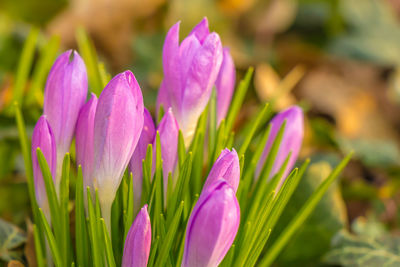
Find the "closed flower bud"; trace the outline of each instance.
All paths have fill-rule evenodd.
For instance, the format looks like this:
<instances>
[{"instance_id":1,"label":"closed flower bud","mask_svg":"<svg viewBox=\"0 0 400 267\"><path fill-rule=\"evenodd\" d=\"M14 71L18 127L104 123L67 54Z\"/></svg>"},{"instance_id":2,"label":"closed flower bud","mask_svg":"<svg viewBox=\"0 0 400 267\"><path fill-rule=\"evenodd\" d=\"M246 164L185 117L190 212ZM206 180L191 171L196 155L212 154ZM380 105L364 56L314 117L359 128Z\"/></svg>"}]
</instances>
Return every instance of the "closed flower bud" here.
<instances>
[{"instance_id":1,"label":"closed flower bud","mask_svg":"<svg viewBox=\"0 0 400 267\"><path fill-rule=\"evenodd\" d=\"M173 173L175 169L177 162L178 155L177 150L179 131L178 124L170 107L158 125L157 131L159 132L161 144L161 157L163 161L163 168L164 194L166 197L166 193L168 184L168 179L169 173ZM156 152L156 139L153 145L154 150L153 155L155 160ZM174 175L172 175L172 179L175 179ZM173 180L173 184L175 184L175 180ZM155 162L153 165L155 168Z\"/></svg>"},{"instance_id":2,"label":"closed flower bud","mask_svg":"<svg viewBox=\"0 0 400 267\"><path fill-rule=\"evenodd\" d=\"M225 180L218 180L204 190L201 194L191 214L187 225L184 252L182 262L182 267L209 266L218 266L223 259L230 248L236 236L240 221L240 208L233 189Z\"/></svg>"},{"instance_id":3,"label":"closed flower bud","mask_svg":"<svg viewBox=\"0 0 400 267\"><path fill-rule=\"evenodd\" d=\"M49 204L48 204L46 191L42 173L37 157L37 148L40 148L46 160L51 172L54 182L55 180L57 155L56 154L56 145L54 136L51 128L45 116L41 116L37 122L34 128L32 137L31 152L33 167L34 183L35 187L35 191L37 202L40 208L42 208L48 218L49 212Z\"/></svg>"},{"instance_id":4,"label":"closed flower bud","mask_svg":"<svg viewBox=\"0 0 400 267\"><path fill-rule=\"evenodd\" d=\"M264 164L268 154L281 127L284 121L286 121L286 123L283 135L277 155L274 161L273 166L269 175L270 178L278 173L289 154L291 152L290 158L283 174L283 178L279 185L281 185L293 167L297 159L302 143L304 132L304 117L303 112L299 106L292 106L276 115L271 121L271 131L265 148L257 168L257 177L258 177Z\"/></svg>"},{"instance_id":5,"label":"closed flower bud","mask_svg":"<svg viewBox=\"0 0 400 267\"><path fill-rule=\"evenodd\" d=\"M145 205L140 211L136 217L127 235L125 242L122 261L122 267L146 267L148 260L150 251L151 241L151 225L149 215L147 211L147 205Z\"/></svg>"},{"instance_id":6,"label":"closed flower bud","mask_svg":"<svg viewBox=\"0 0 400 267\"><path fill-rule=\"evenodd\" d=\"M205 108L208 102L222 62L223 55L221 42L218 34L209 32L207 19L205 17L179 45L179 22L171 27L166 37L163 49L163 63L164 77L157 101L158 107L162 104L165 110L171 107L177 120L184 137L186 145L190 145L196 126L199 117Z\"/></svg>"},{"instance_id":7,"label":"closed flower bud","mask_svg":"<svg viewBox=\"0 0 400 267\"><path fill-rule=\"evenodd\" d=\"M235 66L233 60L231 56L228 48L223 48L223 59L221 67L215 84L216 86L217 108L217 120L218 126L223 118L224 119L228 111L231 101L234 89L235 89L235 83L236 75Z\"/></svg>"},{"instance_id":8,"label":"closed flower bud","mask_svg":"<svg viewBox=\"0 0 400 267\"><path fill-rule=\"evenodd\" d=\"M129 164L129 169L133 176L134 206L135 210L137 210L137 207L140 207L142 187L143 175L142 171L143 163L144 158L145 160L147 149L149 144L152 144L155 134L155 128L153 120L151 115L149 111L145 107L143 112L144 119L143 128L140 137Z\"/></svg>"},{"instance_id":9,"label":"closed flower bud","mask_svg":"<svg viewBox=\"0 0 400 267\"><path fill-rule=\"evenodd\" d=\"M43 111L53 131L57 147L56 191L59 191L59 184L61 177L62 163L64 156L69 150L74 133L79 112L86 100L88 87L87 80L87 74L84 62L76 51L69 50L60 55L55 62L49 73L45 89L44 104Z\"/></svg>"},{"instance_id":10,"label":"closed flower bud","mask_svg":"<svg viewBox=\"0 0 400 267\"><path fill-rule=\"evenodd\" d=\"M237 153L233 148L231 152L229 149L224 149L216 161L211 169L206 181L203 187L203 191L209 186L219 179L224 179L233 189L236 193L239 183L240 179L240 168L239 159Z\"/></svg>"},{"instance_id":11,"label":"closed flower bud","mask_svg":"<svg viewBox=\"0 0 400 267\"><path fill-rule=\"evenodd\" d=\"M143 97L139 86L132 72L126 71L115 76L107 85L102 92L98 100L94 123L94 185L98 190L100 202L104 219L109 227L111 205L115 197L116 192L119 186L124 172L131 158L141 133L143 125Z\"/></svg>"},{"instance_id":12,"label":"closed flower bud","mask_svg":"<svg viewBox=\"0 0 400 267\"><path fill-rule=\"evenodd\" d=\"M92 93L91 99L83 106L79 114L76 129L76 159L77 165L81 165L82 168L84 189L88 186L93 187L93 174L94 152L94 139L93 141L94 121L98 98Z\"/></svg>"}]
</instances>

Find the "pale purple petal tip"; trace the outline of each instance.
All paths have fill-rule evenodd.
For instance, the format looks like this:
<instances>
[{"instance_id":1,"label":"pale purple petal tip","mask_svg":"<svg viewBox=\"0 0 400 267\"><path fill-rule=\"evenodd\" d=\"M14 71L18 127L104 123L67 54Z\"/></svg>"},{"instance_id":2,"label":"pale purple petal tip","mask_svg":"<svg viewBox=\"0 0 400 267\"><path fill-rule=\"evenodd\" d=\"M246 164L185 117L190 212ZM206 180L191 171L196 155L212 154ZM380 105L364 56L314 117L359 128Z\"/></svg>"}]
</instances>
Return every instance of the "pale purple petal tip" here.
<instances>
[{"instance_id":1,"label":"pale purple petal tip","mask_svg":"<svg viewBox=\"0 0 400 267\"><path fill-rule=\"evenodd\" d=\"M211 170L203 187L203 191L209 186L219 179L223 179L233 188L236 194L240 179L240 168L239 159L237 153L234 148L231 152L229 149L224 149L214 164Z\"/></svg>"},{"instance_id":2,"label":"pale purple petal tip","mask_svg":"<svg viewBox=\"0 0 400 267\"><path fill-rule=\"evenodd\" d=\"M122 261L122 267L146 267L148 260L150 251L151 239L151 226L150 219L149 215L147 211L147 205L145 205L140 211L136 217L127 235L125 242Z\"/></svg>"},{"instance_id":3,"label":"pale purple petal tip","mask_svg":"<svg viewBox=\"0 0 400 267\"><path fill-rule=\"evenodd\" d=\"M45 89L44 106L44 113L47 117L47 119L53 130L57 146L57 150L59 154L64 155L69 149L73 136L79 112L86 100L88 87L86 67L82 59L76 51L68 50L58 57L49 73Z\"/></svg>"},{"instance_id":4,"label":"pale purple petal tip","mask_svg":"<svg viewBox=\"0 0 400 267\"><path fill-rule=\"evenodd\" d=\"M81 108L79 115L76 127L76 139L75 143L76 149L76 159L77 165L81 165L83 174L84 188L88 186L92 186L94 157L94 142L93 138L94 134L94 121L98 98L92 92L90 100Z\"/></svg>"},{"instance_id":5,"label":"pale purple petal tip","mask_svg":"<svg viewBox=\"0 0 400 267\"><path fill-rule=\"evenodd\" d=\"M200 23L195 26L192 30L189 35L195 35L198 40L202 43L203 43L206 37L210 34L209 30L208 21L207 17L204 17Z\"/></svg>"}]
</instances>

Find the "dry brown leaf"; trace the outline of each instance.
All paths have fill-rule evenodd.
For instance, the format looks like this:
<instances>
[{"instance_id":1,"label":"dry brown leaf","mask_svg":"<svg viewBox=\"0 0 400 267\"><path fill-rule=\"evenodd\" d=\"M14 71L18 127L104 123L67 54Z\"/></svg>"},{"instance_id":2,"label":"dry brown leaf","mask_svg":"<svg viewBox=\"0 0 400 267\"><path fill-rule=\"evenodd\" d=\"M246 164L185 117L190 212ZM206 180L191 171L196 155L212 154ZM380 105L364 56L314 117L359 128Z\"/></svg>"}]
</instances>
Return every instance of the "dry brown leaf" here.
<instances>
[{"instance_id":1,"label":"dry brown leaf","mask_svg":"<svg viewBox=\"0 0 400 267\"><path fill-rule=\"evenodd\" d=\"M13 260L9 262L8 263L7 267L24 267L25 265L21 263L22 262L15 260Z\"/></svg>"},{"instance_id":2,"label":"dry brown leaf","mask_svg":"<svg viewBox=\"0 0 400 267\"><path fill-rule=\"evenodd\" d=\"M304 75L305 71L304 67L300 65L294 68L281 80L279 76L271 66L267 64L261 64L257 66L255 76L255 85L256 91L259 97L263 101L268 102L272 102L274 110L281 110L286 108L296 103L295 97L290 93Z\"/></svg>"},{"instance_id":3,"label":"dry brown leaf","mask_svg":"<svg viewBox=\"0 0 400 267\"><path fill-rule=\"evenodd\" d=\"M37 265L37 263L35 251L34 237L33 232L33 225L32 223L28 218L26 223L27 225L27 240L25 245L24 252L26 258L29 266L32 267L36 267Z\"/></svg>"}]
</instances>

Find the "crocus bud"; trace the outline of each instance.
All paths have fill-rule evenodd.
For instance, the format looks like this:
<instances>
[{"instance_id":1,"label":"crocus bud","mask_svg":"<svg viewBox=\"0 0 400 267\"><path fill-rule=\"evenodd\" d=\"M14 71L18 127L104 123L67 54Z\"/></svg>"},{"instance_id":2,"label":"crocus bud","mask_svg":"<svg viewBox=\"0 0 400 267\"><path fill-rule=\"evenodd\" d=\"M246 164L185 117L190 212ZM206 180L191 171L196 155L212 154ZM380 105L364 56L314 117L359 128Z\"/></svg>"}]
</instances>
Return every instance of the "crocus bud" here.
<instances>
[{"instance_id":1,"label":"crocus bud","mask_svg":"<svg viewBox=\"0 0 400 267\"><path fill-rule=\"evenodd\" d=\"M151 114L145 107L143 115L144 117L143 128L140 137L129 164L129 169L133 176L134 205L135 211L138 208L135 207L140 207L142 187L142 183L143 175L142 171L143 163L142 163L146 156L147 149L149 144L152 144L155 134L155 128L153 120Z\"/></svg>"},{"instance_id":2,"label":"crocus bud","mask_svg":"<svg viewBox=\"0 0 400 267\"><path fill-rule=\"evenodd\" d=\"M146 267L148 260L150 251L151 239L151 225L149 215L147 211L147 205L145 205L140 211L136 217L127 235L125 242L122 261L122 267Z\"/></svg>"},{"instance_id":3,"label":"crocus bud","mask_svg":"<svg viewBox=\"0 0 400 267\"><path fill-rule=\"evenodd\" d=\"M182 263L182 267L203 266L218 266L223 259L230 248L236 236L240 221L240 208L233 189L225 180L218 180L208 187L201 194L191 214L187 225L184 251Z\"/></svg>"},{"instance_id":4,"label":"crocus bud","mask_svg":"<svg viewBox=\"0 0 400 267\"><path fill-rule=\"evenodd\" d=\"M229 51L229 48L223 48L223 59L221 67L215 84L216 88L217 110L217 120L218 126L223 118L224 119L228 111L232 97L235 86L236 73L235 68L234 62Z\"/></svg>"},{"instance_id":5,"label":"crocus bud","mask_svg":"<svg viewBox=\"0 0 400 267\"><path fill-rule=\"evenodd\" d=\"M31 152L33 167L34 183L35 187L35 191L37 202L40 208L42 208L46 215L50 214L49 213L49 208L45 186L45 185L40 167L37 157L37 148L40 148L46 160L49 167L54 180L55 180L56 168L56 149L55 138L53 134L52 130L45 116L44 115L39 118L36 124L33 131L31 148Z\"/></svg>"},{"instance_id":6,"label":"crocus bud","mask_svg":"<svg viewBox=\"0 0 400 267\"><path fill-rule=\"evenodd\" d=\"M269 175L270 178L274 176L280 169L291 151L291 155L283 175L283 178L279 185L281 185L296 162L302 143L304 132L304 117L303 112L299 106L292 106L276 115L271 121L271 131L267 143L257 167L257 177L259 176L268 154L279 130L285 120L286 123L283 135L278 152Z\"/></svg>"},{"instance_id":7,"label":"crocus bud","mask_svg":"<svg viewBox=\"0 0 400 267\"><path fill-rule=\"evenodd\" d=\"M56 188L58 192L61 177L62 163L65 153L69 151L75 128L79 112L86 100L88 87L87 80L87 74L84 62L76 51L68 50L59 56L52 67L48 76L45 91L43 112L47 119L53 131L57 147Z\"/></svg>"},{"instance_id":8,"label":"crocus bud","mask_svg":"<svg viewBox=\"0 0 400 267\"><path fill-rule=\"evenodd\" d=\"M163 63L164 77L157 101L158 108L162 104L165 110L171 107L177 120L184 137L186 145L190 145L196 126L199 117L205 108L208 102L220 68L223 56L221 42L218 34L209 32L207 19L205 17L179 45L179 22L171 27L166 37L163 49Z\"/></svg>"},{"instance_id":9,"label":"crocus bud","mask_svg":"<svg viewBox=\"0 0 400 267\"><path fill-rule=\"evenodd\" d=\"M203 187L203 191L209 186L219 179L224 179L233 189L236 193L239 183L240 179L240 168L239 159L237 153L233 148L231 152L229 149L224 149L216 161L211 169L206 181Z\"/></svg>"},{"instance_id":10,"label":"crocus bud","mask_svg":"<svg viewBox=\"0 0 400 267\"><path fill-rule=\"evenodd\" d=\"M176 166L178 157L177 150L178 141L179 129L178 125L171 108L165 113L165 114L159 124L157 130L159 132L161 144L161 157L163 161L163 170L164 192L165 197L166 195L168 183L168 174L173 173ZM155 161L156 151L156 139L154 139L153 147L154 149L153 155ZM174 175L172 175L172 179L175 179ZM175 184L175 180L173 180L173 184ZM155 167L155 162L152 166Z\"/></svg>"},{"instance_id":11,"label":"crocus bud","mask_svg":"<svg viewBox=\"0 0 400 267\"><path fill-rule=\"evenodd\" d=\"M111 206L125 170L131 158L141 133L143 125L143 97L139 86L133 73L128 70L115 76L107 85L102 92L98 100L94 123L94 185L98 190L102 214L109 228Z\"/></svg>"},{"instance_id":12,"label":"crocus bud","mask_svg":"<svg viewBox=\"0 0 400 267\"><path fill-rule=\"evenodd\" d=\"M95 114L98 100L95 94L92 93L90 100L84 105L80 111L76 127L76 161L78 166L81 165L82 169L83 177L83 181L85 192L87 186L93 187L93 175L94 151L94 143L93 139L94 123Z\"/></svg>"}]
</instances>

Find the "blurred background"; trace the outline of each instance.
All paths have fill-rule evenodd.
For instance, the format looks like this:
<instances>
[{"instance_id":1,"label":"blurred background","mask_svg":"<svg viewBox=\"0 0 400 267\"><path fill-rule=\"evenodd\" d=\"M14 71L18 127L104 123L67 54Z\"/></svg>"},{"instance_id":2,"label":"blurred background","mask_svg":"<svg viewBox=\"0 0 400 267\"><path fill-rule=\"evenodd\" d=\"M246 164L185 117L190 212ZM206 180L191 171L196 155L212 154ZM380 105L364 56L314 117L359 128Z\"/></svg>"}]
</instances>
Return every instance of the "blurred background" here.
<instances>
[{"instance_id":1,"label":"blurred background","mask_svg":"<svg viewBox=\"0 0 400 267\"><path fill-rule=\"evenodd\" d=\"M29 209L25 173L11 104L17 99L21 103L29 135L41 111L44 84L48 71L58 52L71 48L78 49L83 54L96 53L103 70L113 75L126 69L131 69L139 80L147 106L153 110L158 87L162 79L161 52L166 31L177 21L181 20L181 37L185 36L204 16L208 17L211 30L219 32L224 46L230 47L237 69L238 81L250 65L255 68L254 78L236 127L243 125L258 112L261 103L271 102L275 112L298 102L307 113L306 134L300 160L310 157L313 164L278 225L284 226L306 199L309 194L339 161L343 154L355 150L355 156L342 178L322 201L304 227L282 254L277 263L282 266L293 266L294 262L310 266L322 264L343 264L338 255L347 245L339 231L350 228L353 236L367 245L370 237L385 240L384 244L397 241L400 228L400 47L400 0L169 0L0 0L0 218L0 263L14 258L28 263L32 248L24 243L31 238L27 234ZM22 238L7 244L7 226L18 232Z\"/></svg>"}]
</instances>

